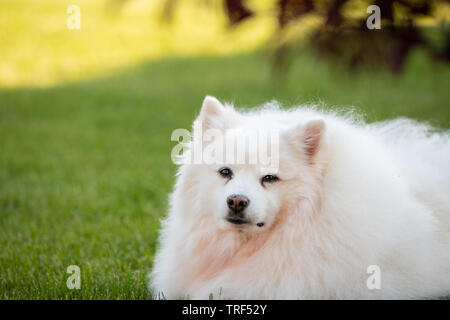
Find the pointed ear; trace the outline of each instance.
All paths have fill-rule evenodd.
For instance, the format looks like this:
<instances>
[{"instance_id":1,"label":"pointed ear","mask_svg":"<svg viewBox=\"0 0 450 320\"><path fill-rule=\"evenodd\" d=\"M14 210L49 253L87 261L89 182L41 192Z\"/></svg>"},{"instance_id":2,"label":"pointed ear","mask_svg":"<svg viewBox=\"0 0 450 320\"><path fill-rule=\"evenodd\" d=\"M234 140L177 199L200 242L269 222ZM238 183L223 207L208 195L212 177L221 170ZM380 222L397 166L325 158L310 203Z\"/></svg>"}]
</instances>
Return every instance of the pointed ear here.
<instances>
[{"instance_id":1,"label":"pointed ear","mask_svg":"<svg viewBox=\"0 0 450 320\"><path fill-rule=\"evenodd\" d=\"M291 129L286 133L289 143L294 146L297 150L299 149L305 153L309 161L312 163L315 155L317 154L323 144L325 129L326 129L325 122L319 119L317 120L312 120L304 124L298 125Z\"/></svg>"},{"instance_id":2,"label":"pointed ear","mask_svg":"<svg viewBox=\"0 0 450 320\"><path fill-rule=\"evenodd\" d=\"M325 130L325 124L323 120L312 120L306 124L304 131L303 137L305 146L305 150L308 155L312 157L316 154L321 144L322 140Z\"/></svg>"},{"instance_id":3,"label":"pointed ear","mask_svg":"<svg viewBox=\"0 0 450 320\"><path fill-rule=\"evenodd\" d=\"M223 122L223 117L226 112L225 108L219 100L214 97L210 96L206 96L203 102L201 111L198 120L200 120L204 129L210 129L214 128L221 129L221 119Z\"/></svg>"}]
</instances>

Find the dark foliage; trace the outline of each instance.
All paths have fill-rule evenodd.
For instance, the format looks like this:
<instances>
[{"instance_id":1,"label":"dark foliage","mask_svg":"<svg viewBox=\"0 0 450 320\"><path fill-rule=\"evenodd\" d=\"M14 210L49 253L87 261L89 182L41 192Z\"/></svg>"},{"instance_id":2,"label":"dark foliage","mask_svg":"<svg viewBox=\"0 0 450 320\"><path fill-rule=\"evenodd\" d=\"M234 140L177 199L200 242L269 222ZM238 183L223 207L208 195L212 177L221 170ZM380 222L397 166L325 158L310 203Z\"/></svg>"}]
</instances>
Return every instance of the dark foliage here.
<instances>
[{"instance_id":1,"label":"dark foliage","mask_svg":"<svg viewBox=\"0 0 450 320\"><path fill-rule=\"evenodd\" d=\"M253 14L249 9L245 7L241 0L224 0L225 11L226 11L230 24L235 25L252 16Z\"/></svg>"},{"instance_id":2,"label":"dark foliage","mask_svg":"<svg viewBox=\"0 0 450 320\"><path fill-rule=\"evenodd\" d=\"M450 62L450 34L447 20L432 33L439 33L439 37L434 37L433 41L424 35L424 29L417 26L416 22L419 17L434 17L438 7L448 5L448 1L442 0L429 1L425 0L380 0L368 1L367 5L376 5L380 8L381 18L381 29L369 29L366 24L366 20L371 14L365 12L365 18L355 18L345 12L348 6L361 1L346 0L273 0L276 7L278 26L277 37L280 37L290 24L300 20L309 14L315 14L323 17L323 23L314 30L310 37L310 44L315 53L319 56L337 60L345 65L351 70L369 66L378 68L382 65L395 73L401 72L408 55L414 47L423 47L432 57L441 61ZM245 0L223 0L225 12L231 25L235 26L245 20L255 17L258 13L251 10ZM286 52L291 44L282 43L277 49L275 56L275 68L285 63ZM166 0L173 7L174 0Z\"/></svg>"}]
</instances>

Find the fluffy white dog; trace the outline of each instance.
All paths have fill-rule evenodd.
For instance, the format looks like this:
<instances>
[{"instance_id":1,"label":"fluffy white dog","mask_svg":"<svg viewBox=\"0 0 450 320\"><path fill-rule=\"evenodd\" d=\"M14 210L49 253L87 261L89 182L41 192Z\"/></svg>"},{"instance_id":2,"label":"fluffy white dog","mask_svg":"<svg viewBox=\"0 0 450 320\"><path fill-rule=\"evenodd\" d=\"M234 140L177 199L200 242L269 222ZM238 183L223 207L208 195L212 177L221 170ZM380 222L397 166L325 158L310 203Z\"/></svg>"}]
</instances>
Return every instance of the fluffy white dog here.
<instances>
[{"instance_id":1,"label":"fluffy white dog","mask_svg":"<svg viewBox=\"0 0 450 320\"><path fill-rule=\"evenodd\" d=\"M448 132L438 133L423 125L404 119L367 125L351 116L321 111L309 106L282 111L274 104L249 112L238 112L231 106L222 104L214 97L206 97L196 123L202 123L202 130L217 129L225 142L236 137L238 129L279 132L278 166L270 172L266 165L245 163L182 164L179 169L177 181L170 199L170 210L162 225L158 248L149 286L156 297L206 299L212 294L214 298L249 299L365 299L432 298L450 294L450 140ZM193 145L199 135L196 128L194 132Z\"/></svg>"}]
</instances>

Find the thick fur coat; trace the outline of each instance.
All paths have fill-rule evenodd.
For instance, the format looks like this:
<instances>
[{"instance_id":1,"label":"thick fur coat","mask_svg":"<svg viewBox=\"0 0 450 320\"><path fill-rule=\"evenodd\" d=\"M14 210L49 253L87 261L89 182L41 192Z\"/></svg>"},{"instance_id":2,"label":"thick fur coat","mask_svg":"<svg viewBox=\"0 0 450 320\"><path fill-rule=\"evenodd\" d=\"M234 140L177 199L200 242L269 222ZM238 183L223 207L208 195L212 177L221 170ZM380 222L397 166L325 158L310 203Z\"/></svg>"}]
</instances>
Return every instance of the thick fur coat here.
<instances>
[{"instance_id":1,"label":"thick fur coat","mask_svg":"<svg viewBox=\"0 0 450 320\"><path fill-rule=\"evenodd\" d=\"M265 130L276 129L280 131L278 180L272 183L262 182L261 175L270 174L256 164L184 164L179 167L176 184L170 198L170 209L161 226L159 245L150 279L150 288L156 297L206 299L212 294L215 299L371 299L432 298L450 294L450 141L448 132L437 132L427 126L405 119L372 124L366 124L352 116L323 111L307 106L283 110L272 104L247 112L239 112L229 105L222 105L216 98L206 97L198 120L204 128L217 128L228 139L227 129L238 128ZM230 194L244 194L250 202L246 210L250 223L242 225L231 224L225 219L229 211L226 202ZM217 173L224 165L233 172L226 180ZM263 227L256 226L255 222L263 222ZM372 277L377 277L373 286Z\"/></svg>"}]
</instances>

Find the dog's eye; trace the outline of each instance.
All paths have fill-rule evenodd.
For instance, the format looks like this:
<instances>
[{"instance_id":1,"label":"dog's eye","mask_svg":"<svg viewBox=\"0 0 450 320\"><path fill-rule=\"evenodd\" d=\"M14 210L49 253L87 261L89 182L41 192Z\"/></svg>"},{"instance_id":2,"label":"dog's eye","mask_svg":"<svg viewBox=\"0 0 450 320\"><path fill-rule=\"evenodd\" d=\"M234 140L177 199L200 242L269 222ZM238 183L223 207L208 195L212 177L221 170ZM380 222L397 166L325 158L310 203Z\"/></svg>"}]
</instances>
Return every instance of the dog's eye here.
<instances>
[{"instance_id":1,"label":"dog's eye","mask_svg":"<svg viewBox=\"0 0 450 320\"><path fill-rule=\"evenodd\" d=\"M232 173L231 169L227 168L223 168L219 170L219 174L223 177L226 178L231 178L233 173Z\"/></svg>"},{"instance_id":2,"label":"dog's eye","mask_svg":"<svg viewBox=\"0 0 450 320\"><path fill-rule=\"evenodd\" d=\"M276 176L272 175L267 175L263 177L262 176L261 182L264 183L272 183L277 181L280 179Z\"/></svg>"}]
</instances>

